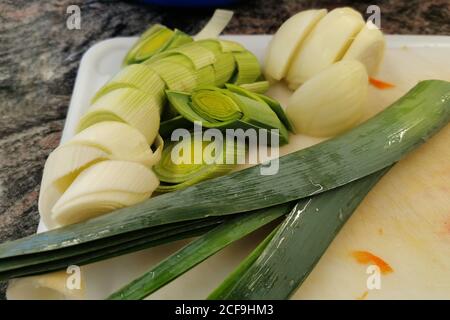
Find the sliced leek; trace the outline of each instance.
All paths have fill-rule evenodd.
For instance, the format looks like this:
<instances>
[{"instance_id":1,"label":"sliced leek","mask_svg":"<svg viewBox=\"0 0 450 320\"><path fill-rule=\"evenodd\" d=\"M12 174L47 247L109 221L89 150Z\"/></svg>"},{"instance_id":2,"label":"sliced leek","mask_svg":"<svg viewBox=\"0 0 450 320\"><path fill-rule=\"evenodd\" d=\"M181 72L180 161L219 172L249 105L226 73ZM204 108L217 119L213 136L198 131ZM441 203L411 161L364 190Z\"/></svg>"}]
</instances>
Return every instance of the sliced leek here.
<instances>
[{"instance_id":1,"label":"sliced leek","mask_svg":"<svg viewBox=\"0 0 450 320\"><path fill-rule=\"evenodd\" d=\"M78 128L79 132L97 123L105 121L117 121L127 123L141 132L146 138L148 143L152 143L156 137L158 133L160 118L160 110L161 106L155 96L149 95L137 89L131 88L121 88L109 92L100 97L90 108L84 116L80 120Z\"/></svg>"},{"instance_id":2,"label":"sliced leek","mask_svg":"<svg viewBox=\"0 0 450 320\"><path fill-rule=\"evenodd\" d=\"M220 9L217 9L211 18L205 26L193 39L198 40L212 38L217 38L220 34L225 28L228 24L233 16L233 11Z\"/></svg>"},{"instance_id":3,"label":"sliced leek","mask_svg":"<svg viewBox=\"0 0 450 320\"><path fill-rule=\"evenodd\" d=\"M224 85L231 77L235 69L235 61L232 52L223 52L223 50L220 42L216 40L209 39L207 40L196 41L196 44L206 48L210 50L215 53L216 61L212 66L214 70L215 76L215 85L220 87Z\"/></svg>"},{"instance_id":4,"label":"sliced leek","mask_svg":"<svg viewBox=\"0 0 450 320\"><path fill-rule=\"evenodd\" d=\"M291 89L295 89L320 71L341 59L357 34L364 27L364 21L361 15L356 11L350 8L338 8L333 10L320 20L305 40L298 53L293 60L286 77L288 84Z\"/></svg>"},{"instance_id":5,"label":"sliced leek","mask_svg":"<svg viewBox=\"0 0 450 320\"><path fill-rule=\"evenodd\" d=\"M190 94L174 91L166 91L168 99L172 106L181 116L177 118L181 121L187 120L191 122L201 122L203 127L210 128L218 128L222 129L229 128L256 129L254 130L264 129L268 130L277 129L280 143L288 143L288 132L284 125L280 120L277 115L265 101L255 94L243 88L230 85L226 89L222 89L215 87L205 87L195 90ZM160 127L164 127L167 125L163 122Z\"/></svg>"},{"instance_id":6,"label":"sliced leek","mask_svg":"<svg viewBox=\"0 0 450 320\"><path fill-rule=\"evenodd\" d=\"M265 93L269 88L269 82L267 81L259 81L257 82L242 84L240 86L245 89L252 92L259 93Z\"/></svg>"},{"instance_id":7,"label":"sliced leek","mask_svg":"<svg viewBox=\"0 0 450 320\"><path fill-rule=\"evenodd\" d=\"M145 32L141 36L127 54L124 60L123 64L126 65L135 63L139 63L149 58L158 53L171 48L182 45L182 44L192 42L193 40L190 36L178 30L173 31L166 27L158 24L152 26Z\"/></svg>"},{"instance_id":8,"label":"sliced leek","mask_svg":"<svg viewBox=\"0 0 450 320\"><path fill-rule=\"evenodd\" d=\"M155 173L161 182L157 189L158 192L170 192L188 187L201 181L220 176L230 172L237 163L237 159L245 153L245 145L239 142L233 143L227 143L227 141L222 141L214 140L210 142L202 140L202 136L192 134L177 142L170 142L166 144L166 148L163 150L161 160L154 168Z\"/></svg>"},{"instance_id":9,"label":"sliced leek","mask_svg":"<svg viewBox=\"0 0 450 320\"><path fill-rule=\"evenodd\" d=\"M33 264L33 260L50 261L53 256L63 254L69 250L76 250L96 241L107 241L117 236L122 236L148 228L179 222L232 214L264 208L321 193L359 179L393 164L409 152L424 142L450 121L450 83L445 81L431 80L421 82L403 97L388 108L358 127L338 137L308 148L284 156L279 159L280 171L274 176L261 176L259 165L221 177L203 182L188 188L156 197L134 206L118 210L112 213L98 217L88 222L73 225L0 245L0 277L4 279L25 272L20 269L26 268L27 275L40 269L40 264ZM21 261L25 257L31 257L30 261L24 266ZM43 266L47 269L57 267L50 262ZM102 258L101 252L94 254L98 259ZM76 263L79 259L75 257L70 261ZM129 250L137 250L131 246Z\"/></svg>"},{"instance_id":10,"label":"sliced leek","mask_svg":"<svg viewBox=\"0 0 450 320\"><path fill-rule=\"evenodd\" d=\"M343 132L355 126L360 120L364 113L367 100L368 84L368 76L364 65L355 60L345 60L334 64L320 72L300 86L289 99L286 112L297 133L303 133L314 136L325 137L333 136Z\"/></svg>"},{"instance_id":11,"label":"sliced leek","mask_svg":"<svg viewBox=\"0 0 450 320\"><path fill-rule=\"evenodd\" d=\"M163 79L166 84L166 87L172 90L189 91L193 90L193 89L198 86L194 68L190 66L190 61L186 58L178 56L169 56L165 58L152 60L146 62L146 64L153 70Z\"/></svg>"},{"instance_id":12,"label":"sliced leek","mask_svg":"<svg viewBox=\"0 0 450 320\"><path fill-rule=\"evenodd\" d=\"M139 131L124 123L107 121L96 124L75 135L73 139L54 150L47 159L41 184L41 191L39 197L39 211L44 222L48 228L52 228L56 227L55 221L51 217L51 209L81 171L98 162L108 159L122 160L140 163L149 167L155 164L160 156L160 150L154 153L150 148L145 138Z\"/></svg>"},{"instance_id":13,"label":"sliced leek","mask_svg":"<svg viewBox=\"0 0 450 320\"><path fill-rule=\"evenodd\" d=\"M261 73L260 65L255 55L248 51L241 52L237 52L233 53L236 65L237 70L230 81L238 85L248 83L252 83L258 79Z\"/></svg>"},{"instance_id":14,"label":"sliced leek","mask_svg":"<svg viewBox=\"0 0 450 320\"><path fill-rule=\"evenodd\" d=\"M95 103L100 97L113 90L125 87L129 87L139 89L148 94L157 97L158 103L162 104L165 98L164 94L165 84L161 77L150 68L143 64L134 64L124 68L118 73L101 88L97 92L91 102L91 103Z\"/></svg>"}]
</instances>

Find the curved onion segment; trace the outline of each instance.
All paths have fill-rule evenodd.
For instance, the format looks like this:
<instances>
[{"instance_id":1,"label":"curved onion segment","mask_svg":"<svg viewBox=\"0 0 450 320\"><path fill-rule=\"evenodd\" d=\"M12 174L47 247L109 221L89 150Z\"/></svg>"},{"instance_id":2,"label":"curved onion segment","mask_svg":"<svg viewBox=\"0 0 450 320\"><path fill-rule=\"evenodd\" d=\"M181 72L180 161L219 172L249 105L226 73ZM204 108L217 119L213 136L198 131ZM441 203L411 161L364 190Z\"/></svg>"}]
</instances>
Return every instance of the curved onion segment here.
<instances>
[{"instance_id":1,"label":"curved onion segment","mask_svg":"<svg viewBox=\"0 0 450 320\"><path fill-rule=\"evenodd\" d=\"M359 61L365 65L369 76L372 76L376 74L383 59L385 47L385 40L383 34L376 25L369 21L365 26L358 34L347 51L342 60L354 59Z\"/></svg>"},{"instance_id":2,"label":"curved onion segment","mask_svg":"<svg viewBox=\"0 0 450 320\"><path fill-rule=\"evenodd\" d=\"M286 112L296 131L314 136L326 137L335 135L345 131L356 125L360 119L364 111L364 106L366 101L368 86L368 77L365 67L359 62L355 60L346 60L337 63L324 70L303 84L290 98Z\"/></svg>"},{"instance_id":3,"label":"curved onion segment","mask_svg":"<svg viewBox=\"0 0 450 320\"><path fill-rule=\"evenodd\" d=\"M284 78L291 63L292 59L306 37L321 18L322 18L326 15L327 11L325 8L320 10L308 10L297 13L284 22L275 34L270 42L265 60L265 76L270 79L280 80Z\"/></svg>"},{"instance_id":4,"label":"curved onion segment","mask_svg":"<svg viewBox=\"0 0 450 320\"><path fill-rule=\"evenodd\" d=\"M67 285L67 280L69 275L65 270L54 272L45 274L15 279L12 279L9 284L6 294L8 300L79 300L85 298L85 284L83 274L80 272L80 279L79 288L69 289Z\"/></svg>"},{"instance_id":5,"label":"curved onion segment","mask_svg":"<svg viewBox=\"0 0 450 320\"><path fill-rule=\"evenodd\" d=\"M124 161L109 160L100 162L91 166L79 174L63 195L59 199L53 208L51 217L58 226L66 225L76 223L117 209L135 204L149 198L153 191L158 187L159 183L158 179L152 170L141 164L132 162Z\"/></svg>"},{"instance_id":6,"label":"curved onion segment","mask_svg":"<svg viewBox=\"0 0 450 320\"><path fill-rule=\"evenodd\" d=\"M44 222L48 228L53 228L54 225L50 218L51 209L81 171L98 162L109 159L122 160L140 163L148 167L154 165L160 157L160 150L156 149L155 153L153 153L146 141L145 137L136 129L124 123L108 121L95 124L79 133L75 136L67 143L54 150L47 159L44 169L39 200L39 210Z\"/></svg>"},{"instance_id":7,"label":"curved onion segment","mask_svg":"<svg viewBox=\"0 0 450 320\"><path fill-rule=\"evenodd\" d=\"M356 34L364 27L364 21L361 15L351 8L339 8L333 10L320 20L305 40L298 53L294 58L288 72L286 79L290 88L295 89L300 85L322 70L341 59L350 45Z\"/></svg>"}]
</instances>

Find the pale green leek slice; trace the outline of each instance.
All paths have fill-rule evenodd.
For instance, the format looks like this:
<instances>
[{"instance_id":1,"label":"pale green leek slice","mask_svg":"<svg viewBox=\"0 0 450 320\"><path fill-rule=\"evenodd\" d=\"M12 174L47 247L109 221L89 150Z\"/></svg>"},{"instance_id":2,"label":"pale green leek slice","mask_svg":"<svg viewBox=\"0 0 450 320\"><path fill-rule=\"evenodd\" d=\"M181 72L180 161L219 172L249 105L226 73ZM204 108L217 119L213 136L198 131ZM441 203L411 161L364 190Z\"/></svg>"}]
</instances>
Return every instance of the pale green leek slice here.
<instances>
[{"instance_id":1,"label":"pale green leek slice","mask_svg":"<svg viewBox=\"0 0 450 320\"><path fill-rule=\"evenodd\" d=\"M233 169L239 158L245 151L245 145L239 142L240 141L231 143L226 141L204 141L201 135L191 134L179 141L166 142L166 146L163 150L160 162L152 168L160 180L160 185L156 191L159 192L169 192L185 188L201 181L224 175Z\"/></svg>"},{"instance_id":2,"label":"pale green leek slice","mask_svg":"<svg viewBox=\"0 0 450 320\"><path fill-rule=\"evenodd\" d=\"M269 82L264 80L265 81L259 81L252 83L244 83L239 86L249 91L256 93L265 93L269 88Z\"/></svg>"},{"instance_id":3,"label":"pale green leek slice","mask_svg":"<svg viewBox=\"0 0 450 320\"><path fill-rule=\"evenodd\" d=\"M193 42L193 38L189 35L185 33L178 29L174 29L174 32L172 36L169 40L159 51L160 52L164 52L162 51L168 50Z\"/></svg>"},{"instance_id":4,"label":"pale green leek slice","mask_svg":"<svg viewBox=\"0 0 450 320\"><path fill-rule=\"evenodd\" d=\"M233 17L233 11L220 9L217 9L211 18L201 31L193 38L197 41L198 40L210 38L217 38L220 34L225 28Z\"/></svg>"},{"instance_id":5,"label":"pale green leek slice","mask_svg":"<svg viewBox=\"0 0 450 320\"><path fill-rule=\"evenodd\" d=\"M230 79L234 72L235 66L235 62L233 54L230 52L222 52L222 48L220 42L217 40L210 39L206 40L200 40L195 42L196 44L204 47L210 50L215 53L216 60L213 66L215 73L215 85L221 87Z\"/></svg>"},{"instance_id":6,"label":"pale green leek slice","mask_svg":"<svg viewBox=\"0 0 450 320\"><path fill-rule=\"evenodd\" d=\"M197 83L197 86L200 87L214 85L216 81L215 72L215 71L212 65L209 65L204 67L197 70L195 74Z\"/></svg>"},{"instance_id":7,"label":"pale green leek slice","mask_svg":"<svg viewBox=\"0 0 450 320\"><path fill-rule=\"evenodd\" d=\"M165 96L164 92L165 84L161 77L149 67L143 64L134 64L125 67L121 70L110 80L102 87L97 92L91 102L91 103L95 103L100 97L113 90L125 87L127 87L139 89L150 95L154 95L161 104L164 102Z\"/></svg>"},{"instance_id":8,"label":"pale green leek slice","mask_svg":"<svg viewBox=\"0 0 450 320\"><path fill-rule=\"evenodd\" d=\"M260 65L255 55L248 51L241 52L234 52L233 54L236 64L237 70L230 81L238 85L248 83L252 83L256 81L261 75L261 70Z\"/></svg>"},{"instance_id":9,"label":"pale green leek slice","mask_svg":"<svg viewBox=\"0 0 450 320\"><path fill-rule=\"evenodd\" d=\"M184 123L183 118L193 123L197 121L207 128L216 128L223 129L232 128L253 129L257 130L264 129L268 130L275 129L279 130L278 136L280 145L288 142L288 131L271 107L255 94L242 88L238 87L240 92L236 93L231 90L214 87L204 87L195 90L190 94L174 91L165 91L171 105L181 117L176 118ZM164 122L161 125L162 131L167 132L166 126L174 127L173 120L168 124ZM180 126L185 126L180 123Z\"/></svg>"},{"instance_id":10,"label":"pale green leek slice","mask_svg":"<svg viewBox=\"0 0 450 320\"><path fill-rule=\"evenodd\" d=\"M173 59L181 60L183 58L174 58L177 56L173 56L158 60L153 61L147 65L152 69L163 79L166 84L167 88L174 90L186 91L190 92L197 86L197 82L196 78L195 71L184 65L180 63L173 62Z\"/></svg>"},{"instance_id":11,"label":"pale green leek slice","mask_svg":"<svg viewBox=\"0 0 450 320\"><path fill-rule=\"evenodd\" d=\"M288 131L293 131L293 127L283 109L281 105L278 101L263 94L255 93L245 88L245 85L241 85L239 86L231 84L226 84L226 88L231 91L249 98L258 101L262 102L268 105L275 113Z\"/></svg>"},{"instance_id":12,"label":"pale green leek slice","mask_svg":"<svg viewBox=\"0 0 450 320\"><path fill-rule=\"evenodd\" d=\"M223 52L234 52L232 53L239 52L243 52L248 51L242 45L237 42L228 40L219 40L219 43Z\"/></svg>"},{"instance_id":13,"label":"pale green leek slice","mask_svg":"<svg viewBox=\"0 0 450 320\"><path fill-rule=\"evenodd\" d=\"M176 29L173 31L163 25L157 24L152 26L146 31L141 36L129 51L126 56L123 63L125 65L140 63L150 58L156 54L182 45L193 41L192 37Z\"/></svg>"},{"instance_id":14,"label":"pale green leek slice","mask_svg":"<svg viewBox=\"0 0 450 320\"><path fill-rule=\"evenodd\" d=\"M196 70L212 64L216 61L215 54L210 50L202 46L197 45L197 43L193 42L195 43L190 43L164 52L154 56L149 60L149 62L164 58L164 57L169 56L175 54L179 54L184 56L190 60Z\"/></svg>"},{"instance_id":15,"label":"pale green leek slice","mask_svg":"<svg viewBox=\"0 0 450 320\"><path fill-rule=\"evenodd\" d=\"M80 120L77 130L79 132L91 126L96 123L104 121L117 121L127 123L141 132L145 137L149 144L153 142L158 134L160 119L160 111L161 105L155 96L149 95L138 89L130 88L125 87L108 92L99 98L88 110L86 114L84 114Z\"/></svg>"},{"instance_id":16,"label":"pale green leek slice","mask_svg":"<svg viewBox=\"0 0 450 320\"><path fill-rule=\"evenodd\" d=\"M169 40L173 34L173 31L166 27L157 23L156 25L151 26L148 30L144 32L127 54L124 60L124 64L126 65L139 62L144 60L148 58L159 51Z\"/></svg>"}]
</instances>

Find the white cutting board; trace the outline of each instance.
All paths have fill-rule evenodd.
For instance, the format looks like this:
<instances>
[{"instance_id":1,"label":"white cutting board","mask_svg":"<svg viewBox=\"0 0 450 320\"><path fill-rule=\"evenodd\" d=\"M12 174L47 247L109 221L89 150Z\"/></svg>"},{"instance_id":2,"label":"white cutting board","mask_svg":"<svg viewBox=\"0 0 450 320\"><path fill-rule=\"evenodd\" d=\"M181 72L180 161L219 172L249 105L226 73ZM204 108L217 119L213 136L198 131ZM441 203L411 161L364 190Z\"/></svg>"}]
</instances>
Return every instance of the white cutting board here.
<instances>
[{"instance_id":1,"label":"white cutting board","mask_svg":"<svg viewBox=\"0 0 450 320\"><path fill-rule=\"evenodd\" d=\"M370 298L450 298L450 126L446 127L439 135L394 168L372 191L339 234L294 298L338 298L343 299ZM436 36L393 36L387 36L388 46L385 61L377 78L396 84L395 88L388 90L379 90L371 87L367 109L367 117L374 114L394 101L420 80L433 78L450 81L450 37ZM62 138L63 143L73 136L76 124L89 105L89 101L98 88L119 70L122 58L136 38L115 38L98 43L88 50L82 58ZM167 299L204 299L250 251L267 230L266 228L234 244L217 254L154 294L150 298ZM86 299L101 299L130 281L181 246L186 240L89 265L83 268L87 288ZM351 254L356 250L369 251L387 262L394 271L381 276L381 290L368 290L366 286L368 264L359 264ZM223 37L242 43L262 60L270 36L266 35L251 36L227 36ZM282 153L309 146L321 140L303 136L294 136L288 147L283 147ZM284 102L291 92L278 84L268 93ZM46 230L41 223L38 232Z\"/></svg>"}]
</instances>

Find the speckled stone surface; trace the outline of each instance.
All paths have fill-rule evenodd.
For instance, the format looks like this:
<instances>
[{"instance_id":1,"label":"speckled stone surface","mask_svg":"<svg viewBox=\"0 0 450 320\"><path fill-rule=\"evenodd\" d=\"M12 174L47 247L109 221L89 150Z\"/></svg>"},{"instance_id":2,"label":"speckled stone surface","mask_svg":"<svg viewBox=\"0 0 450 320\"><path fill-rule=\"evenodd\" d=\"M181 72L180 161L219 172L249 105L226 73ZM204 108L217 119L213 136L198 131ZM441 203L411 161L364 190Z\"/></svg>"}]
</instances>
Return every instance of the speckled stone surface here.
<instances>
[{"instance_id":1,"label":"speckled stone surface","mask_svg":"<svg viewBox=\"0 0 450 320\"><path fill-rule=\"evenodd\" d=\"M157 22L192 33L197 32L210 16L213 9L194 10L190 9L159 8L126 1L70 0L48 1L26 0L0 0L0 242L15 239L34 233L39 219L37 205L40 180L46 156L58 145L79 62L84 52L94 43L111 37L135 35L143 31L148 24ZM273 33L286 18L300 10L308 8L331 8L349 5L365 13L367 1L315 1L269 0L265 1L242 1L233 7L235 16L225 32L243 34ZM431 34L450 35L450 2L446 0L410 1L371 1L381 7L382 27L385 33L412 34ZM76 4L81 8L81 30L68 30L66 26L66 7ZM4 298L5 284L0 284L0 298Z\"/></svg>"}]
</instances>

